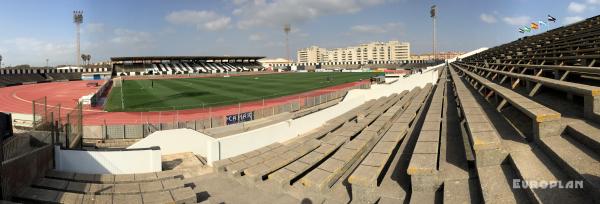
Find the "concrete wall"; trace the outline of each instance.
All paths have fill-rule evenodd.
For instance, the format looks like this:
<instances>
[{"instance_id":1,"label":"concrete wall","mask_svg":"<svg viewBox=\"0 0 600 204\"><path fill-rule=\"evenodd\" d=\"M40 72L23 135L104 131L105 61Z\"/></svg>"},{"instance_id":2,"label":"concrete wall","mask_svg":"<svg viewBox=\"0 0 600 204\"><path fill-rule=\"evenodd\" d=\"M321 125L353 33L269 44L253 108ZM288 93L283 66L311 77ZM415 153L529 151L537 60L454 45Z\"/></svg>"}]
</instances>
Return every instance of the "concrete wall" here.
<instances>
[{"instance_id":1,"label":"concrete wall","mask_svg":"<svg viewBox=\"0 0 600 204\"><path fill-rule=\"evenodd\" d=\"M64 150L57 146L54 148L55 154L55 160L56 170L69 172L99 174L121 174L144 173L162 171L161 154L160 148L140 149L105 151L66 150Z\"/></svg>"},{"instance_id":2,"label":"concrete wall","mask_svg":"<svg viewBox=\"0 0 600 204\"><path fill-rule=\"evenodd\" d=\"M146 148L154 146L160 146L161 152L163 155L167 155L172 154L183 152L191 152L204 156L208 154L209 149L207 148L207 144L217 141L212 137L204 134L190 129L175 129L171 130L158 131L153 133L144 139L134 144L126 149Z\"/></svg>"},{"instance_id":3,"label":"concrete wall","mask_svg":"<svg viewBox=\"0 0 600 204\"><path fill-rule=\"evenodd\" d=\"M3 162L2 171L1 173L4 184L3 189L3 198L8 201L12 195L16 195L22 188L29 186L37 179L44 176L46 171L52 168L52 145L46 145L36 149L28 153Z\"/></svg>"}]
</instances>

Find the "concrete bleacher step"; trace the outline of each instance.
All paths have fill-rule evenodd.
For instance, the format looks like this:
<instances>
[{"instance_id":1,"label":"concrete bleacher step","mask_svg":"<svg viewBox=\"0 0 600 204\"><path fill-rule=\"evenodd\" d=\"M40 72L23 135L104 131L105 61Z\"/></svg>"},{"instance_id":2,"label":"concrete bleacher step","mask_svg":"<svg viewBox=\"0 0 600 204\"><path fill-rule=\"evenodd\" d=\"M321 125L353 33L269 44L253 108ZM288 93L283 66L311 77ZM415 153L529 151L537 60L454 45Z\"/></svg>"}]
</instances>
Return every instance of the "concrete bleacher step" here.
<instances>
[{"instance_id":1,"label":"concrete bleacher step","mask_svg":"<svg viewBox=\"0 0 600 204\"><path fill-rule=\"evenodd\" d=\"M541 140L540 145L545 152L562 168L568 173L571 178L578 181L583 181L583 188L591 193L594 197L595 202L600 202L600 156L568 135L563 134L562 136L550 137Z\"/></svg>"},{"instance_id":2,"label":"concrete bleacher step","mask_svg":"<svg viewBox=\"0 0 600 204\"><path fill-rule=\"evenodd\" d=\"M77 173L57 171L53 170L49 170L46 174L46 178L60 179L61 180L78 182L91 183L105 183L109 184L116 183L126 183L143 182L158 181L162 180L178 178L180 179L184 177L184 170L169 170L158 172L149 173L133 174L93 174Z\"/></svg>"},{"instance_id":3,"label":"concrete bleacher step","mask_svg":"<svg viewBox=\"0 0 600 204\"><path fill-rule=\"evenodd\" d=\"M481 189L482 196L485 203L526 203L529 199L527 192L523 189L512 188L513 179L518 179L518 175L514 171L510 165L505 164L503 165L497 165L478 168L477 171Z\"/></svg>"},{"instance_id":4,"label":"concrete bleacher step","mask_svg":"<svg viewBox=\"0 0 600 204\"><path fill-rule=\"evenodd\" d=\"M571 123L567 126L566 130L568 134L581 143L585 145L592 150L597 154L600 155L600 128L590 124L582 121Z\"/></svg>"},{"instance_id":5,"label":"concrete bleacher step","mask_svg":"<svg viewBox=\"0 0 600 204\"><path fill-rule=\"evenodd\" d=\"M527 184L535 185L539 182L563 182L565 185L570 179L566 174L562 172L560 167L552 163L551 159L544 154L539 148L535 147L530 150L516 151L510 153L510 160L512 166L522 180L518 183L528 182L532 182ZM590 203L592 202L589 196L581 189L561 189L557 187L546 188L533 186L526 189L533 200L540 203Z\"/></svg>"},{"instance_id":6,"label":"concrete bleacher step","mask_svg":"<svg viewBox=\"0 0 600 204\"><path fill-rule=\"evenodd\" d=\"M479 203L483 203L480 193L481 189L479 188L480 184L476 178L471 178L473 179L469 179L449 180L445 181L443 185L443 203L448 204L456 204Z\"/></svg>"},{"instance_id":7,"label":"concrete bleacher step","mask_svg":"<svg viewBox=\"0 0 600 204\"><path fill-rule=\"evenodd\" d=\"M410 198L410 204L435 204L442 203L439 193L436 191L431 191L427 190L429 191L413 191Z\"/></svg>"},{"instance_id":8,"label":"concrete bleacher step","mask_svg":"<svg viewBox=\"0 0 600 204\"><path fill-rule=\"evenodd\" d=\"M163 203L197 203L196 193L189 187L166 191L162 191L127 195L105 195L83 194L44 189L29 187L25 187L16 197L16 199L24 202L47 203L60 203L69 204L92 203L105 203L122 204Z\"/></svg>"},{"instance_id":9,"label":"concrete bleacher step","mask_svg":"<svg viewBox=\"0 0 600 204\"><path fill-rule=\"evenodd\" d=\"M172 179L157 181L134 183L101 184L97 183L87 183L45 178L41 178L33 184L34 187L55 190L59 190L69 192L87 194L134 194L145 193L169 190L185 187L183 179Z\"/></svg>"}]
</instances>

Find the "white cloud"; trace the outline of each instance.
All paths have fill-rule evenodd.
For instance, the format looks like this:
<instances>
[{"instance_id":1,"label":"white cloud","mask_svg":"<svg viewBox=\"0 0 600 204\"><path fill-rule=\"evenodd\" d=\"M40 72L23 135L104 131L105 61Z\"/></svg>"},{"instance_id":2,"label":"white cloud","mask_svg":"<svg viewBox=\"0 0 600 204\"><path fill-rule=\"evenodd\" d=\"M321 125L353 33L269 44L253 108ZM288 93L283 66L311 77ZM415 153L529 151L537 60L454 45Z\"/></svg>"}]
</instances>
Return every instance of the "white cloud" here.
<instances>
[{"instance_id":1,"label":"white cloud","mask_svg":"<svg viewBox=\"0 0 600 204\"><path fill-rule=\"evenodd\" d=\"M199 29L211 31L216 31L226 29L229 25L231 21L230 17L220 15L213 11L207 11L183 10L181 11L175 11L168 14L165 18L169 23L180 25L194 25Z\"/></svg>"},{"instance_id":2,"label":"white cloud","mask_svg":"<svg viewBox=\"0 0 600 204\"><path fill-rule=\"evenodd\" d=\"M498 22L497 21L496 17L490 14L481 13L480 18L483 22L491 24L494 23Z\"/></svg>"},{"instance_id":3,"label":"white cloud","mask_svg":"<svg viewBox=\"0 0 600 204\"><path fill-rule=\"evenodd\" d=\"M100 23L87 23L89 24L84 24L86 25L83 30L83 32L90 33L99 33L104 32L105 26L104 24Z\"/></svg>"},{"instance_id":4,"label":"white cloud","mask_svg":"<svg viewBox=\"0 0 600 204\"><path fill-rule=\"evenodd\" d=\"M373 6L382 4L391 0L300 0L276 0L272 1L258 0L252 1L239 1L238 7L233 11L233 15L240 16L240 20L237 24L238 27L244 29L256 26L281 26L287 23L294 24L302 23L315 18L325 15L355 13L365 7Z\"/></svg>"},{"instance_id":5,"label":"white cloud","mask_svg":"<svg viewBox=\"0 0 600 204\"><path fill-rule=\"evenodd\" d=\"M220 17L220 18L210 21L209 21L204 24L204 28L211 31L216 31L225 29L229 26L231 19L230 17Z\"/></svg>"},{"instance_id":6,"label":"white cloud","mask_svg":"<svg viewBox=\"0 0 600 204\"><path fill-rule=\"evenodd\" d=\"M263 40L263 36L260 34L253 34L249 36L249 40L252 41L259 41Z\"/></svg>"},{"instance_id":7,"label":"white cloud","mask_svg":"<svg viewBox=\"0 0 600 204\"><path fill-rule=\"evenodd\" d=\"M586 2L589 4L599 4L600 6L600 0L587 0Z\"/></svg>"},{"instance_id":8,"label":"white cloud","mask_svg":"<svg viewBox=\"0 0 600 204\"><path fill-rule=\"evenodd\" d=\"M571 2L570 3L567 9L569 12L576 13L581 13L585 11L586 7L586 5L581 3Z\"/></svg>"},{"instance_id":9,"label":"white cloud","mask_svg":"<svg viewBox=\"0 0 600 204\"><path fill-rule=\"evenodd\" d=\"M351 27L350 30L353 32L358 33L362 33L379 34L391 32L401 32L402 24L400 23L386 23L388 24L378 25L356 25Z\"/></svg>"},{"instance_id":10,"label":"white cloud","mask_svg":"<svg viewBox=\"0 0 600 204\"><path fill-rule=\"evenodd\" d=\"M151 43L152 41L152 36L151 34L147 32L135 31L127 29L123 29L119 28L120 29L115 29L114 32L115 37L111 38L111 42L121 44L137 44L141 45Z\"/></svg>"},{"instance_id":11,"label":"white cloud","mask_svg":"<svg viewBox=\"0 0 600 204\"><path fill-rule=\"evenodd\" d=\"M564 21L564 24L569 24L584 20L584 18L579 16L569 16L571 17L566 17Z\"/></svg>"},{"instance_id":12,"label":"white cloud","mask_svg":"<svg viewBox=\"0 0 600 204\"><path fill-rule=\"evenodd\" d=\"M34 66L40 66L45 65L45 59L50 59L51 64L65 64L74 61L75 57L74 43L70 42L66 42L46 41L41 39L25 37L16 38L0 41L0 47L7 50L2 52L3 58L3 64L7 65L30 64ZM85 50L86 45L82 43L82 50Z\"/></svg>"},{"instance_id":13,"label":"white cloud","mask_svg":"<svg viewBox=\"0 0 600 204\"><path fill-rule=\"evenodd\" d=\"M508 24L513 25L519 26L529 24L531 19L529 16L516 16L512 17L506 17L502 18L503 21Z\"/></svg>"}]
</instances>

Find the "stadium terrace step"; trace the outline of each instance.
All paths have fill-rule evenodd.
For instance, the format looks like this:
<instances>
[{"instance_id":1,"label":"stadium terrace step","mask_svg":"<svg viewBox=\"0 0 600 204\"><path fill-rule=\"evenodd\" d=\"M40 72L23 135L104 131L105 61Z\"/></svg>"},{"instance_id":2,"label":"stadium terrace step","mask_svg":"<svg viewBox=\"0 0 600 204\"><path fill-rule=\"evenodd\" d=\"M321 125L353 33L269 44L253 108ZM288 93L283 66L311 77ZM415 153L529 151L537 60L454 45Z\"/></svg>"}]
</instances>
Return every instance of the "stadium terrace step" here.
<instances>
[{"instance_id":1,"label":"stadium terrace step","mask_svg":"<svg viewBox=\"0 0 600 204\"><path fill-rule=\"evenodd\" d=\"M86 183L53 179L46 178L42 178L32 185L35 187L53 190L59 190L68 192L88 194L133 194L146 193L160 191L171 190L184 187L184 181L181 179L170 179L158 181L131 183L102 184L96 183Z\"/></svg>"},{"instance_id":2,"label":"stadium terrace step","mask_svg":"<svg viewBox=\"0 0 600 204\"><path fill-rule=\"evenodd\" d=\"M563 169L576 181L583 181L583 188L592 194L595 202L600 202L600 156L582 144L571 138L571 136L563 134L562 136L543 138L539 143L543 150Z\"/></svg>"},{"instance_id":3,"label":"stadium terrace step","mask_svg":"<svg viewBox=\"0 0 600 204\"><path fill-rule=\"evenodd\" d=\"M512 183L514 179L518 179L518 177L510 165L496 165L477 168L477 172L479 177L480 184L483 197L485 203L526 203L529 199L527 193L524 189L518 188L513 188Z\"/></svg>"},{"instance_id":4,"label":"stadium terrace step","mask_svg":"<svg viewBox=\"0 0 600 204\"><path fill-rule=\"evenodd\" d=\"M357 161L365 157L368 150L372 148L375 144L375 141L383 135L389 128L392 116L383 116L384 112L391 108L395 104L401 100L402 95L395 94L389 97L378 100L379 106L375 105L372 112L364 118L367 119L374 118L374 122L362 131L354 138L349 142L344 144L330 157L313 169L300 179L300 184L305 187L318 192L322 192L327 190L338 181L343 174ZM379 101L383 101L385 103L379 103Z\"/></svg>"},{"instance_id":5,"label":"stadium terrace step","mask_svg":"<svg viewBox=\"0 0 600 204\"><path fill-rule=\"evenodd\" d=\"M502 163L508 154L502 149L500 136L490 123L491 123L485 112L472 94L455 71L451 68L449 68L454 86L455 91L462 116L466 122L464 126L459 128L464 128L464 132L469 136L472 152L473 150L477 167L481 167L493 165L498 165Z\"/></svg>"},{"instance_id":6,"label":"stadium terrace step","mask_svg":"<svg viewBox=\"0 0 600 204\"><path fill-rule=\"evenodd\" d=\"M328 140L324 140L320 147L309 153L301 157L297 160L274 172L268 176L268 180L273 181L279 184L283 188L289 187L297 177L303 174L314 167L316 165L321 163L321 161L330 156L334 152L339 149L340 146L350 139L343 137L335 136Z\"/></svg>"},{"instance_id":7,"label":"stadium terrace step","mask_svg":"<svg viewBox=\"0 0 600 204\"><path fill-rule=\"evenodd\" d=\"M558 181L566 183L570 180L567 175L561 172L561 168L551 163L551 159L546 156L543 152L536 147L532 149L520 151L510 152L511 164L516 172L522 180L518 181L521 185L524 182L531 182L529 188L525 188L532 199L539 203L592 203L591 198L583 192L583 189L568 189L535 187L533 183L536 182L558 182Z\"/></svg>"},{"instance_id":8,"label":"stadium terrace step","mask_svg":"<svg viewBox=\"0 0 600 204\"><path fill-rule=\"evenodd\" d=\"M537 84L532 90L530 95L534 95L540 87L537 86L545 86L573 94L580 95L584 97L584 116L589 119L596 120L600 119L600 87L593 86L547 78L545 77L533 76L522 74L502 71L465 64L461 63L461 65L471 68L474 71L483 71L498 74L519 80L523 80ZM513 84L513 87L518 84L518 80L517 83Z\"/></svg>"},{"instance_id":9,"label":"stadium terrace step","mask_svg":"<svg viewBox=\"0 0 600 204\"><path fill-rule=\"evenodd\" d=\"M376 144L360 164L348 178L348 182L352 184L352 191L355 199L364 202L374 202L379 198L381 193L378 189L385 178L391 181L391 177L385 177L387 171L392 171L390 166L394 158L399 147L399 143L403 141L405 136L409 133L409 126L416 117L415 111L420 110L414 107L420 107L425 99L427 93L418 89L414 89L402 101L398 103L396 107L403 107L399 110L404 110L401 115L394 120L390 128ZM401 120L405 122L398 122Z\"/></svg>"},{"instance_id":10,"label":"stadium terrace step","mask_svg":"<svg viewBox=\"0 0 600 204\"><path fill-rule=\"evenodd\" d=\"M587 146L589 149L594 151L598 155L600 155L600 129L587 123L582 121L577 122L568 124L566 130L569 136L571 136L575 139L580 143Z\"/></svg>"},{"instance_id":11,"label":"stadium terrace step","mask_svg":"<svg viewBox=\"0 0 600 204\"><path fill-rule=\"evenodd\" d=\"M226 170L226 166L232 165L241 161L244 159L249 156L255 156L259 155L262 157L267 157L272 155L271 150L277 149L279 148L283 148L283 145L279 143L273 143L273 144L266 146L250 152L244 154L229 158L220 160L213 163L213 167L219 172L225 172Z\"/></svg>"},{"instance_id":12,"label":"stadium terrace step","mask_svg":"<svg viewBox=\"0 0 600 204\"><path fill-rule=\"evenodd\" d=\"M446 86L445 79L443 79L444 83L439 83L443 80L439 79L431 99L425 118L425 121L421 129L406 173L411 176L411 188L413 192L418 191L431 191L433 192L439 187L440 183L438 177L440 138L442 134L442 120L446 120L442 114L444 103L444 94Z\"/></svg>"},{"instance_id":13,"label":"stadium terrace step","mask_svg":"<svg viewBox=\"0 0 600 204\"><path fill-rule=\"evenodd\" d=\"M193 203L197 203L196 193L189 187L165 191L161 191L128 195L105 195L83 194L35 188L27 187L17 196L17 199L29 202L50 203L63 203L67 204L90 203L114 203L112 204L129 203Z\"/></svg>"},{"instance_id":14,"label":"stadium terrace step","mask_svg":"<svg viewBox=\"0 0 600 204\"><path fill-rule=\"evenodd\" d=\"M149 173L133 174L89 174L79 173L65 172L53 170L49 170L46 174L47 178L57 179L69 181L88 183L112 184L123 183L148 182L159 181L169 179L183 179L186 170L169 170L158 172Z\"/></svg>"},{"instance_id":15,"label":"stadium terrace step","mask_svg":"<svg viewBox=\"0 0 600 204\"><path fill-rule=\"evenodd\" d=\"M280 155L279 157L268 160L260 164L258 164L244 170L244 175L249 181L254 182L268 178L268 175L277 170L282 168L287 165L293 162L299 158L307 154L320 147L322 143L317 140L309 140L298 147L291 150Z\"/></svg>"},{"instance_id":16,"label":"stadium terrace step","mask_svg":"<svg viewBox=\"0 0 600 204\"><path fill-rule=\"evenodd\" d=\"M490 93L484 93L487 98L493 94L502 97L502 101L499 104L498 110L502 110L503 106L509 103L533 120L532 121L533 139L538 140L541 138L559 135L562 130L561 124L560 122L561 114L519 94L507 88L489 81L488 80L462 68L456 66L456 68L460 70L468 76L470 81L474 83L474 87L478 89L480 94L484 87L490 90Z\"/></svg>"},{"instance_id":17,"label":"stadium terrace step","mask_svg":"<svg viewBox=\"0 0 600 204\"><path fill-rule=\"evenodd\" d=\"M553 65L547 65L525 64L518 64L496 63L488 63L488 65L491 65L507 67L518 67L536 69L555 71L565 71L581 73L587 73L600 74L600 69L590 67L576 66L569 66L561 65L563 66Z\"/></svg>"}]
</instances>

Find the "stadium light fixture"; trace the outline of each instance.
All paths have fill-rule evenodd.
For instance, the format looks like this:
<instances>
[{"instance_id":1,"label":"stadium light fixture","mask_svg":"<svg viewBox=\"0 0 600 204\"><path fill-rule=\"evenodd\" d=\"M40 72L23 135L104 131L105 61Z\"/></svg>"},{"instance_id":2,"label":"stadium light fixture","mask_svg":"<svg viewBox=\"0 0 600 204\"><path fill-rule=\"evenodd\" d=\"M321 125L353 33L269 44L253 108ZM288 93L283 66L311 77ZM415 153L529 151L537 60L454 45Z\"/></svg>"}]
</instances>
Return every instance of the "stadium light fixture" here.
<instances>
[{"instance_id":1,"label":"stadium light fixture","mask_svg":"<svg viewBox=\"0 0 600 204\"><path fill-rule=\"evenodd\" d=\"M0 68L2 68L2 55L0 55Z\"/></svg>"},{"instance_id":2,"label":"stadium light fixture","mask_svg":"<svg viewBox=\"0 0 600 204\"><path fill-rule=\"evenodd\" d=\"M287 60L290 61L291 61L290 55L289 44L289 34L291 30L291 26L289 23L284 25L284 30L286 37L286 52Z\"/></svg>"},{"instance_id":3,"label":"stadium light fixture","mask_svg":"<svg viewBox=\"0 0 600 204\"><path fill-rule=\"evenodd\" d=\"M80 46L80 26L83 22L83 11L73 11L73 21L76 25L76 57L77 67L79 67L81 66L81 62L80 55L81 57Z\"/></svg>"}]
</instances>

